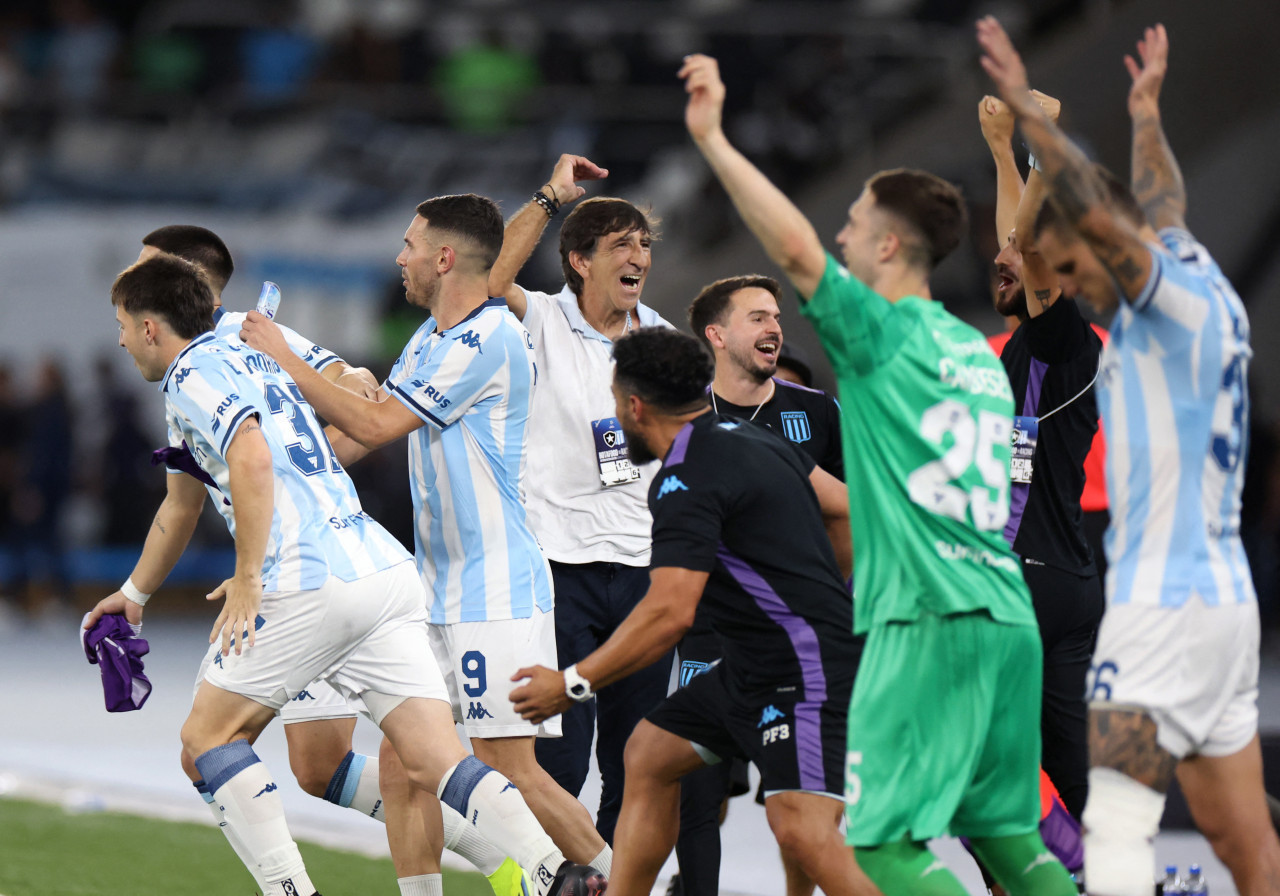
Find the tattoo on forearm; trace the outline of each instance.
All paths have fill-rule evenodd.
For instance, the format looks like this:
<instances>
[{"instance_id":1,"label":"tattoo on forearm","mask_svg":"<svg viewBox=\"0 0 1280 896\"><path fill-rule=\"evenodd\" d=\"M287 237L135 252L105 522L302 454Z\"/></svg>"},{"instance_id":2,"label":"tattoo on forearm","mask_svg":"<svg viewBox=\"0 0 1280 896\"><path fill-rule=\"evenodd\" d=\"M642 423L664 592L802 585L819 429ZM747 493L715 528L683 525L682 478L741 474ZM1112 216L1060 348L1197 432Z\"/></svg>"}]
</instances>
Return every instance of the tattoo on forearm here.
<instances>
[{"instance_id":1,"label":"tattoo on forearm","mask_svg":"<svg viewBox=\"0 0 1280 896\"><path fill-rule=\"evenodd\" d=\"M260 429L259 425L255 422L250 421L245 424L242 428L241 432L246 432L255 431Z\"/></svg>"},{"instance_id":2,"label":"tattoo on forearm","mask_svg":"<svg viewBox=\"0 0 1280 896\"><path fill-rule=\"evenodd\" d=\"M153 520L154 526L163 534L167 534L167 530L158 517Z\"/></svg>"},{"instance_id":3,"label":"tattoo on forearm","mask_svg":"<svg viewBox=\"0 0 1280 896\"><path fill-rule=\"evenodd\" d=\"M1091 766L1112 768L1161 793L1166 792L1175 771L1177 759L1157 743L1157 724L1146 712L1119 710L1094 710L1090 711L1089 749Z\"/></svg>"},{"instance_id":4,"label":"tattoo on forearm","mask_svg":"<svg viewBox=\"0 0 1280 896\"><path fill-rule=\"evenodd\" d=\"M1040 303L1042 310L1047 309L1049 306L1052 293L1052 289L1036 289L1034 293L1036 300Z\"/></svg>"},{"instance_id":5,"label":"tattoo on forearm","mask_svg":"<svg viewBox=\"0 0 1280 896\"><path fill-rule=\"evenodd\" d=\"M1158 114L1145 113L1135 116L1133 123L1132 175L1134 194L1148 220L1157 228L1181 225L1186 206L1186 195L1181 173L1163 130Z\"/></svg>"}]
</instances>

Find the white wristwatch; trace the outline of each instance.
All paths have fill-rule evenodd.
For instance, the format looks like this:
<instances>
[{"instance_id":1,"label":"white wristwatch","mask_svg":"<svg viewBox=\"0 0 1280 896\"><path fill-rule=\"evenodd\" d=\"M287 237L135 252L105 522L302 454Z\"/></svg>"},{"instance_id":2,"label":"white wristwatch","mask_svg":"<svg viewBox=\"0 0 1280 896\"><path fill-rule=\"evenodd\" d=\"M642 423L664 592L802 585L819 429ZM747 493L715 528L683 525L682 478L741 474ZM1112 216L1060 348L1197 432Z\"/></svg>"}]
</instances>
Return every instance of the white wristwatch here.
<instances>
[{"instance_id":1,"label":"white wristwatch","mask_svg":"<svg viewBox=\"0 0 1280 896\"><path fill-rule=\"evenodd\" d=\"M566 695L572 700L579 703L585 702L593 697L594 693L589 682L577 672L576 664L566 667L563 671Z\"/></svg>"}]
</instances>

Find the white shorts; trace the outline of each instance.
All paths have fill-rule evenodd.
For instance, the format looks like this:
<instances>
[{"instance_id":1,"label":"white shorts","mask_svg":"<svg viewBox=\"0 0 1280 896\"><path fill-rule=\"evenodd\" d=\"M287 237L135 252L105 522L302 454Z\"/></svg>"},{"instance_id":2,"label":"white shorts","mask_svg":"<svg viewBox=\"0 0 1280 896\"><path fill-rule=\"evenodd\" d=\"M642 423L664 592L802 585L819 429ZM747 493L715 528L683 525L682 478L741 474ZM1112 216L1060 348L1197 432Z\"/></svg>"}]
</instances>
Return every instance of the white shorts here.
<instances>
[{"instance_id":1,"label":"white shorts","mask_svg":"<svg viewBox=\"0 0 1280 896\"><path fill-rule=\"evenodd\" d=\"M369 690L395 697L420 697L444 700L449 699L438 665L433 661L428 640L424 594L414 563L407 562L349 583L331 576L321 588L311 591L267 593L263 597L254 647L222 657L218 644L212 646L203 671L204 679L216 687L248 697L279 711L319 678L326 681L346 698L354 698Z\"/></svg>"},{"instance_id":2,"label":"white shorts","mask_svg":"<svg viewBox=\"0 0 1280 896\"><path fill-rule=\"evenodd\" d=\"M1259 617L1256 602L1208 607L1194 594L1181 609L1127 604L1109 605L1102 620L1087 689L1091 709L1142 709L1156 721L1158 744L1180 760L1189 755L1226 756L1240 751L1258 731Z\"/></svg>"},{"instance_id":3,"label":"white shorts","mask_svg":"<svg viewBox=\"0 0 1280 896\"><path fill-rule=\"evenodd\" d=\"M280 708L277 715L282 724L357 717L361 712L368 714L359 698L349 700L323 680L317 679L309 684ZM193 690L193 696L203 682L208 668L214 661L214 657L220 650L220 645L211 645L201 663Z\"/></svg>"},{"instance_id":4,"label":"white shorts","mask_svg":"<svg viewBox=\"0 0 1280 896\"><path fill-rule=\"evenodd\" d=\"M528 736L558 737L561 733L561 719L558 715L538 725L525 721L515 711L508 695L517 685L510 680L519 668L536 665L557 668L557 658L553 612L543 612L535 606L531 618L428 626L432 652L438 660L453 706L455 721L462 725L470 738L494 738Z\"/></svg>"}]
</instances>

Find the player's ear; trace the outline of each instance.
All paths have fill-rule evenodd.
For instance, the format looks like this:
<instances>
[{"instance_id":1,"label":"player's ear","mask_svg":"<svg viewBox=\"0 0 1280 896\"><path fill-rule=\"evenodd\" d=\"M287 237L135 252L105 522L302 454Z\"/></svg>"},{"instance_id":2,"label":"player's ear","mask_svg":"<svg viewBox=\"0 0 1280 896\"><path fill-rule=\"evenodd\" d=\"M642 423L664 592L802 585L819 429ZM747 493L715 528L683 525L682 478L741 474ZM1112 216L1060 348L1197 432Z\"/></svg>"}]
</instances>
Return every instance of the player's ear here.
<instances>
[{"instance_id":1,"label":"player's ear","mask_svg":"<svg viewBox=\"0 0 1280 896\"><path fill-rule=\"evenodd\" d=\"M645 421L645 416L647 409L643 400L638 395L630 394L627 397L629 411L632 418L641 423Z\"/></svg>"},{"instance_id":2,"label":"player's ear","mask_svg":"<svg viewBox=\"0 0 1280 896\"><path fill-rule=\"evenodd\" d=\"M590 267L590 258L582 252L574 250L569 253L569 263L573 270L581 277L585 280Z\"/></svg>"},{"instance_id":3,"label":"player's ear","mask_svg":"<svg viewBox=\"0 0 1280 896\"><path fill-rule=\"evenodd\" d=\"M886 229L877 245L877 260L882 263L887 262L895 257L902 249L902 244L898 235L891 230L892 229Z\"/></svg>"},{"instance_id":4,"label":"player's ear","mask_svg":"<svg viewBox=\"0 0 1280 896\"><path fill-rule=\"evenodd\" d=\"M714 324L708 324L704 329L704 335L707 341L714 347L723 348L725 344L723 339L720 334L718 325Z\"/></svg>"},{"instance_id":5,"label":"player's ear","mask_svg":"<svg viewBox=\"0 0 1280 896\"><path fill-rule=\"evenodd\" d=\"M457 262L457 254L453 247L448 245L440 246L437 262L438 273L444 274L453 269Z\"/></svg>"}]
</instances>

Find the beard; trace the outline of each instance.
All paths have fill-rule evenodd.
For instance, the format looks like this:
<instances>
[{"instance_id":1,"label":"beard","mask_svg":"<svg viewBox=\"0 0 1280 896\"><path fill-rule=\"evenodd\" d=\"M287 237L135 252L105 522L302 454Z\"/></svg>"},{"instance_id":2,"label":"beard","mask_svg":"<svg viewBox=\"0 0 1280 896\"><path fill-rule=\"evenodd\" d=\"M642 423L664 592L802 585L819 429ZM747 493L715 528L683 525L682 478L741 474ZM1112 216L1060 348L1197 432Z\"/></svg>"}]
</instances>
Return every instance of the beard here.
<instances>
[{"instance_id":1,"label":"beard","mask_svg":"<svg viewBox=\"0 0 1280 896\"><path fill-rule=\"evenodd\" d=\"M997 293L993 303L994 309L1003 316L1008 317L1018 316L1025 312L1026 306L1025 288L1020 284L1003 294Z\"/></svg>"},{"instance_id":2,"label":"beard","mask_svg":"<svg viewBox=\"0 0 1280 896\"><path fill-rule=\"evenodd\" d=\"M647 445L640 434L627 429L624 424L622 429L626 439L627 455L633 465L640 466L658 459L656 455Z\"/></svg>"},{"instance_id":3,"label":"beard","mask_svg":"<svg viewBox=\"0 0 1280 896\"><path fill-rule=\"evenodd\" d=\"M776 373L777 366L776 361L761 363L754 354L754 345L744 350L733 347L728 347L726 352L730 360L742 370L759 383L763 383Z\"/></svg>"}]
</instances>

